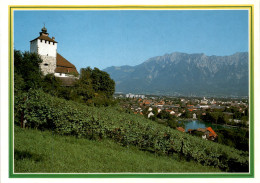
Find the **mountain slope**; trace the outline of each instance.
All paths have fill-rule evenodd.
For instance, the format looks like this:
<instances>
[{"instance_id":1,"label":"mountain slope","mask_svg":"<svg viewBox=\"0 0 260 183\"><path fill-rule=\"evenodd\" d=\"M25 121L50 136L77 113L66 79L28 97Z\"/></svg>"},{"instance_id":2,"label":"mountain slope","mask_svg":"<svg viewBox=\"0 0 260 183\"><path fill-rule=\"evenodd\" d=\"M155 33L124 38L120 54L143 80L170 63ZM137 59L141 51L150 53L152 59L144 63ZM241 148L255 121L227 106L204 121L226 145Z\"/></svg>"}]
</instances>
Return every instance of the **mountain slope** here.
<instances>
[{"instance_id":1,"label":"mountain slope","mask_svg":"<svg viewBox=\"0 0 260 183\"><path fill-rule=\"evenodd\" d=\"M176 52L171 54L167 54L151 58L139 65L135 66L110 67L104 70L116 81L116 91L120 92L124 92L152 94L200 96L204 95L217 96L248 96L248 53L244 52L242 53L238 53L228 56L207 56L204 54L189 54Z\"/></svg>"}]
</instances>

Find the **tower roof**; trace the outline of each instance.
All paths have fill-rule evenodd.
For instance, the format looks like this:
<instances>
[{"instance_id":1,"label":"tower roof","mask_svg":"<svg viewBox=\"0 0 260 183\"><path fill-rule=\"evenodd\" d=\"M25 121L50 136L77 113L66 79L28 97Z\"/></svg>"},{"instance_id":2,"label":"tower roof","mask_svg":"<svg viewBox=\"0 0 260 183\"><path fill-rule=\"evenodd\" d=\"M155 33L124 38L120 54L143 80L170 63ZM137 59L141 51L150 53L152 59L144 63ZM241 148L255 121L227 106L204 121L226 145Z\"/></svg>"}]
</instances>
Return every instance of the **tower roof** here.
<instances>
[{"instance_id":1,"label":"tower roof","mask_svg":"<svg viewBox=\"0 0 260 183\"><path fill-rule=\"evenodd\" d=\"M49 37L48 38L49 33L47 33L47 27L46 29L45 24L43 28L42 27L40 34L39 32L40 36L30 41L31 42L38 39L43 40L49 41L52 42L57 43L54 39L53 37L53 39Z\"/></svg>"},{"instance_id":2,"label":"tower roof","mask_svg":"<svg viewBox=\"0 0 260 183\"><path fill-rule=\"evenodd\" d=\"M45 27L45 23L43 29L42 27L40 34L39 32L40 36L42 35L47 36L50 34L48 33L47 32L47 28Z\"/></svg>"},{"instance_id":3,"label":"tower roof","mask_svg":"<svg viewBox=\"0 0 260 183\"><path fill-rule=\"evenodd\" d=\"M47 28L45 28L45 24L44 27L40 30L42 30L42 33L47 33Z\"/></svg>"},{"instance_id":4,"label":"tower roof","mask_svg":"<svg viewBox=\"0 0 260 183\"><path fill-rule=\"evenodd\" d=\"M47 36L41 35L40 36L30 41L31 42L38 39L43 40L50 41L51 42L58 43L58 42Z\"/></svg>"}]
</instances>

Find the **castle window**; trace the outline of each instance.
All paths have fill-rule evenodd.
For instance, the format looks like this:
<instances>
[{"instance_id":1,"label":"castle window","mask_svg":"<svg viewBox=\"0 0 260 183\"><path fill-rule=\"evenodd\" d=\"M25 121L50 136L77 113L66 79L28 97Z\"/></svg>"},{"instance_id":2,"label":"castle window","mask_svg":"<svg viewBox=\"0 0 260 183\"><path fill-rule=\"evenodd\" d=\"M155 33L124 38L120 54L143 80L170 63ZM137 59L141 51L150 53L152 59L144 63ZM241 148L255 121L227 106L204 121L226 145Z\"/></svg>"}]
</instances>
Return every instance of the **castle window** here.
<instances>
[{"instance_id":1,"label":"castle window","mask_svg":"<svg viewBox=\"0 0 260 183\"><path fill-rule=\"evenodd\" d=\"M45 62L44 66L48 66L47 62L46 64Z\"/></svg>"},{"instance_id":2,"label":"castle window","mask_svg":"<svg viewBox=\"0 0 260 183\"><path fill-rule=\"evenodd\" d=\"M42 40L39 41L42 42Z\"/></svg>"},{"instance_id":3,"label":"castle window","mask_svg":"<svg viewBox=\"0 0 260 183\"><path fill-rule=\"evenodd\" d=\"M46 43L47 43L46 39L45 42Z\"/></svg>"},{"instance_id":4,"label":"castle window","mask_svg":"<svg viewBox=\"0 0 260 183\"><path fill-rule=\"evenodd\" d=\"M54 41L53 44L54 46Z\"/></svg>"},{"instance_id":5,"label":"castle window","mask_svg":"<svg viewBox=\"0 0 260 183\"><path fill-rule=\"evenodd\" d=\"M49 43L50 45L50 40Z\"/></svg>"}]
</instances>

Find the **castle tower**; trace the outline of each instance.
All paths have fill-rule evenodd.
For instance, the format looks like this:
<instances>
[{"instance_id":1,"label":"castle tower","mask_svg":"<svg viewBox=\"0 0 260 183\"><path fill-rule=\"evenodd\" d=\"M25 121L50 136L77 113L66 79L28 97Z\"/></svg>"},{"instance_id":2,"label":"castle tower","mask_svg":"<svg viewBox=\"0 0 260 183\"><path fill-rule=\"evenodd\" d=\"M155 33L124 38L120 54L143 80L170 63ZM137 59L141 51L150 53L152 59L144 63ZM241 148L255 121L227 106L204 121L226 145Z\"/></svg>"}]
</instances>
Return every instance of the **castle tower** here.
<instances>
[{"instance_id":1,"label":"castle tower","mask_svg":"<svg viewBox=\"0 0 260 183\"><path fill-rule=\"evenodd\" d=\"M56 66L57 48L57 43L59 42L56 42L54 37L51 38L49 37L48 36L47 30L44 25L44 27L41 29L40 36L30 41L30 52L33 53L37 53L41 57L43 61L40 66L41 69L44 75L51 73L55 73Z\"/></svg>"}]
</instances>

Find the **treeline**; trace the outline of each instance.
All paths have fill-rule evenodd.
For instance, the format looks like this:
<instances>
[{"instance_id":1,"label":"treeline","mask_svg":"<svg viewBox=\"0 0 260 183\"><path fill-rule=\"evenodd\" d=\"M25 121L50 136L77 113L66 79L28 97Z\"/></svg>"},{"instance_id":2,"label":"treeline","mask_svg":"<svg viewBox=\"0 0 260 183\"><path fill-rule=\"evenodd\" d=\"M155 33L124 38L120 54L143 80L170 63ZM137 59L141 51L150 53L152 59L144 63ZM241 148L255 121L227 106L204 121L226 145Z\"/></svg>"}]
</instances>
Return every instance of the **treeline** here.
<instances>
[{"instance_id":1,"label":"treeline","mask_svg":"<svg viewBox=\"0 0 260 183\"><path fill-rule=\"evenodd\" d=\"M248 125L247 123L249 118L248 113L248 109L245 109L245 113L242 113L237 110L239 109L233 108L232 113L230 112L226 112L226 110L218 111L220 110L211 111L207 110L205 113L205 115L199 115L198 118L206 122L208 122L218 124L232 125L242 127L247 127ZM239 120L239 122L237 123L233 120Z\"/></svg>"},{"instance_id":2,"label":"treeline","mask_svg":"<svg viewBox=\"0 0 260 183\"><path fill-rule=\"evenodd\" d=\"M14 54L14 90L15 96L21 96L22 93L26 92L30 89L41 89L45 92L57 97L75 101L86 104L90 105L99 106L106 106L114 104L114 101L112 100L113 94L115 90L115 83L106 72L102 71L97 68L92 69L89 67L81 69L80 73L73 86L67 87L63 86L61 80L52 74L50 74L43 76L39 66L42 61L40 57L36 54L27 52L21 52L15 49Z\"/></svg>"}]
</instances>

